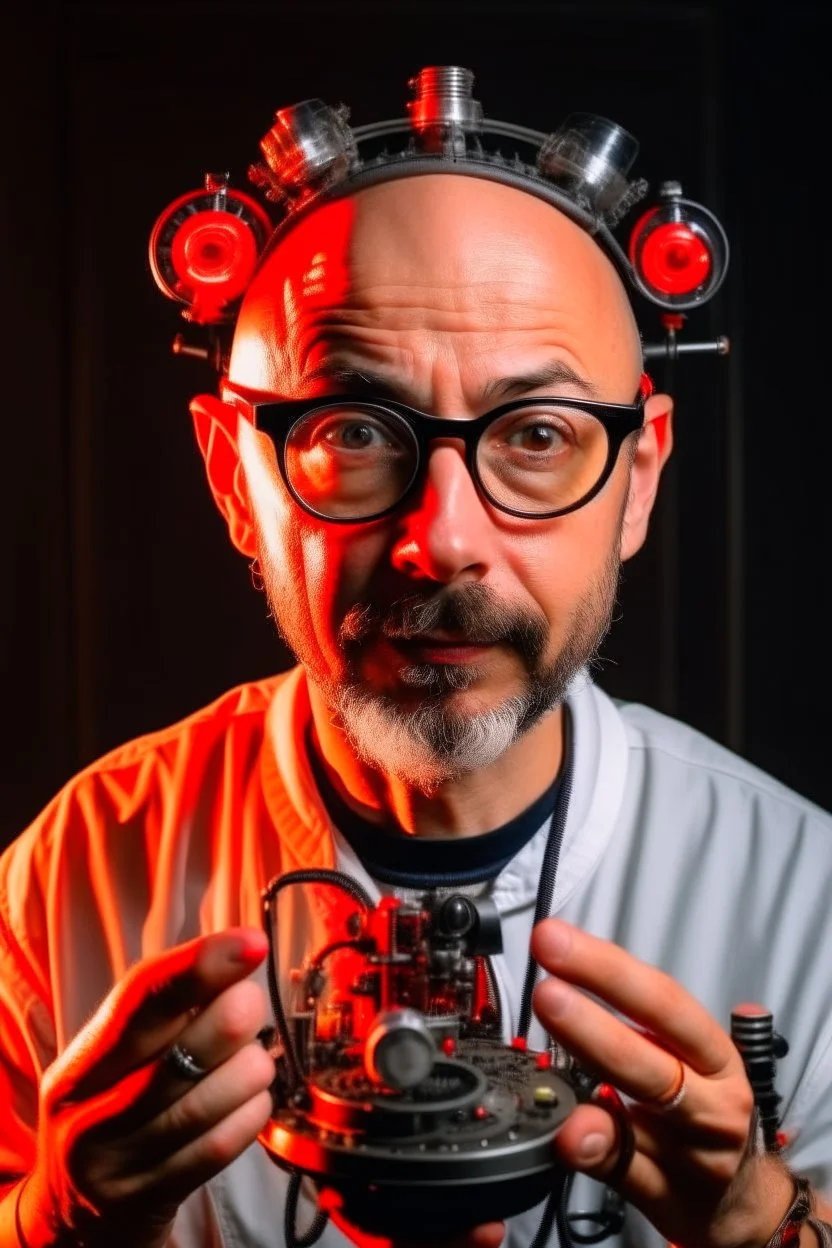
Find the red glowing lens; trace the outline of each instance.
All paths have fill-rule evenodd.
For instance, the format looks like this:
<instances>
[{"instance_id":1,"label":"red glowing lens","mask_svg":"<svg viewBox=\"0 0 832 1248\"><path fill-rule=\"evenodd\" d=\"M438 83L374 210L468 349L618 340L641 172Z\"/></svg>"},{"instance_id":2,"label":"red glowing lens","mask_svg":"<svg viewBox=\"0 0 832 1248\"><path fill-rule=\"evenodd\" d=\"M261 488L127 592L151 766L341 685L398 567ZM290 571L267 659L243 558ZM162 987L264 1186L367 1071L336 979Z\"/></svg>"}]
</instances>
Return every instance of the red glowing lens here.
<instances>
[{"instance_id":1,"label":"red glowing lens","mask_svg":"<svg viewBox=\"0 0 832 1248\"><path fill-rule=\"evenodd\" d=\"M174 236L171 251L171 263L177 278L177 293L193 304L194 320L205 321L214 320L222 308L241 296L252 277L257 259L257 245L252 230L243 220L228 213L208 210L197 213L182 224Z\"/></svg>"},{"instance_id":2,"label":"red glowing lens","mask_svg":"<svg viewBox=\"0 0 832 1248\"><path fill-rule=\"evenodd\" d=\"M272 229L269 218L262 208L248 196L224 186L219 189L212 183L206 190L189 192L175 200L156 221L150 239L149 258L154 280L166 296L188 305L187 318L199 324L216 323L230 318L233 305L242 297L253 276L258 258Z\"/></svg>"},{"instance_id":3,"label":"red glowing lens","mask_svg":"<svg viewBox=\"0 0 832 1248\"><path fill-rule=\"evenodd\" d=\"M686 224L673 222L657 226L648 236L641 250L640 265L645 280L656 289L666 294L687 294L698 288L707 278L711 269L711 253L703 240Z\"/></svg>"},{"instance_id":4,"label":"red glowing lens","mask_svg":"<svg viewBox=\"0 0 832 1248\"><path fill-rule=\"evenodd\" d=\"M652 209L642 216L634 228L630 241L629 254L636 276L648 296L667 306L688 306L689 301L696 303L710 296L720 283L727 261L726 248L721 230L714 218L698 205L680 199Z\"/></svg>"}]
</instances>

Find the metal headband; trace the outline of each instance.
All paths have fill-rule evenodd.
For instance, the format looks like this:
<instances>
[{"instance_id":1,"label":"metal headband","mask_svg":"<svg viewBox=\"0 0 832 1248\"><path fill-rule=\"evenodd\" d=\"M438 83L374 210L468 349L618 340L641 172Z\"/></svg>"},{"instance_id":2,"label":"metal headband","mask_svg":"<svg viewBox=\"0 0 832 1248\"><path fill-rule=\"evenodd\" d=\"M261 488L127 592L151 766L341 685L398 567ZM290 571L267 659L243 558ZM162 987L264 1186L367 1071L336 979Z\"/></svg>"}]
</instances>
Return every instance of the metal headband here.
<instances>
[{"instance_id":1,"label":"metal headband","mask_svg":"<svg viewBox=\"0 0 832 1248\"><path fill-rule=\"evenodd\" d=\"M483 178L525 191L553 205L587 231L601 246L627 283L653 304L675 316L710 299L720 287L728 265L729 245L720 223L708 209L683 197L680 184L666 181L659 188L659 204L645 212L636 225L626 251L611 232L648 190L646 181L628 177L640 146L634 137L616 123L590 113L572 113L554 133L547 133L484 117L482 106L473 96L474 73L459 66L424 67L409 83L412 96L405 117L350 128L348 108L310 99L280 110L260 144L262 159L248 169L250 179L279 211L277 223L252 197L230 187L227 175L208 174L204 189L181 196L157 220L149 243L153 277L165 295L186 305L185 318L208 327L232 323L253 274L284 235L298 221L321 204L386 181L437 173ZM221 348L214 339L213 354L178 340L175 350L221 360ZM725 339L700 347L723 352Z\"/></svg>"}]
</instances>

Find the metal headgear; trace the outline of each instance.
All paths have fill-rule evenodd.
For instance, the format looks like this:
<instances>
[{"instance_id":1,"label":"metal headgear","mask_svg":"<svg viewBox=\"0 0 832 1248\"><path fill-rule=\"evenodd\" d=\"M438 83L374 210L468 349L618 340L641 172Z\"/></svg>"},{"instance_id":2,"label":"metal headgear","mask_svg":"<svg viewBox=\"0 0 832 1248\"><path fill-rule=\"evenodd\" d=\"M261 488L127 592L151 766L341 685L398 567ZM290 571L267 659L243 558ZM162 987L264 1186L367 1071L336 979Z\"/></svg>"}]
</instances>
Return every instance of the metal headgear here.
<instances>
[{"instance_id":1,"label":"metal headgear","mask_svg":"<svg viewBox=\"0 0 832 1248\"><path fill-rule=\"evenodd\" d=\"M683 197L680 184L666 181L659 187L659 203L639 218L626 252L611 232L649 189L644 179L627 180L639 148L636 139L616 123L588 113L572 114L551 134L484 117L481 103L473 97L474 74L461 66L425 67L408 83L412 93L406 117L350 128L348 108L311 99L280 110L260 144L262 160L249 168L249 179L279 211L275 224L253 198L229 187L228 175L208 174L204 190L190 192L173 202L157 220L150 241L150 263L155 280L165 295L183 304L185 319L208 326L233 323L241 300L260 261L295 222L320 204L381 182L439 172L484 178L526 191L556 206L595 238L628 283L645 298L674 317L711 299L724 279L729 253L726 235L712 212ZM222 351L184 345L180 335L174 345L176 351L210 358L221 369ZM690 349L728 350L725 339L706 344L690 344ZM508 140L512 149L506 155L497 144Z\"/></svg>"}]
</instances>

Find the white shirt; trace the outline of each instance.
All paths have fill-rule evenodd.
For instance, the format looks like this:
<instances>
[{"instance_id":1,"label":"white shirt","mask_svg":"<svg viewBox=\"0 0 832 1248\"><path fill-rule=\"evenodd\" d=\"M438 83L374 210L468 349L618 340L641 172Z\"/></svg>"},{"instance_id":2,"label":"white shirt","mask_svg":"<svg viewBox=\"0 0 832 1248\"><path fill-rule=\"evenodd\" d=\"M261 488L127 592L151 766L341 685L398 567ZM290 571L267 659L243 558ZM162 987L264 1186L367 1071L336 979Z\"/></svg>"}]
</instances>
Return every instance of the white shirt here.
<instances>
[{"instance_id":1,"label":"white shirt","mask_svg":"<svg viewBox=\"0 0 832 1248\"><path fill-rule=\"evenodd\" d=\"M129 743L77 776L0 860L0 1101L6 1096L12 1112L0 1117L0 1174L22 1174L32 1163L37 1079L132 962L197 935L239 923L259 924L259 892L273 875L303 866L335 866L356 877L375 898L380 890L327 819L303 747L310 712L304 673L296 668L286 676L243 687L169 730ZM727 1030L732 1006L750 999L768 1005L791 1050L777 1068L785 1128L793 1138L786 1160L820 1187L832 1187L832 818L726 750L686 727L639 705L617 706L582 674L568 696L573 726L574 780L551 911L668 972L699 999ZM273 1248L281 1244L285 1177L257 1143L181 1207L170 1248ZM507 1033L516 1025L547 823L499 875L490 892L501 914L505 952L495 960ZM282 977L307 952L309 915L292 903L281 907ZM535 1210L510 1221L507 1241L521 1248L531 1240L541 1211ZM645 1245L659 1243L659 1236L631 1210L623 1239ZM330 1224L319 1242L323 1248L344 1248L347 1240ZM544 1048L544 1032L535 1019L528 1043ZM301 1201L299 1224L305 1227L314 1207ZM576 1204L597 1204L597 1195L579 1191Z\"/></svg>"}]
</instances>

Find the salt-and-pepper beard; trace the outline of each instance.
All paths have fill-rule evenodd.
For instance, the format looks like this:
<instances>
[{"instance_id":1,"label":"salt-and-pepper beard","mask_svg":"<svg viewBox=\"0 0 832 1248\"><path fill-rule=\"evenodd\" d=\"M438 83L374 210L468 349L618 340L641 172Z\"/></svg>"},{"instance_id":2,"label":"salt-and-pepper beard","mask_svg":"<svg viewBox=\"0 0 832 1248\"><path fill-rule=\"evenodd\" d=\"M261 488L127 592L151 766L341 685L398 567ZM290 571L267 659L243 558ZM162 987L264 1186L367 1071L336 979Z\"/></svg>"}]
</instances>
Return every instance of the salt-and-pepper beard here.
<instances>
[{"instance_id":1,"label":"salt-and-pepper beard","mask_svg":"<svg viewBox=\"0 0 832 1248\"><path fill-rule=\"evenodd\" d=\"M392 603L383 611L369 603L354 604L342 623L337 641L346 661L346 675L336 682L310 652L292 619L290 590L261 540L258 545L265 590L277 628L335 713L357 756L367 764L429 795L452 778L490 766L526 731L562 702L568 687L578 670L595 659L610 626L616 598L620 569L616 539L601 575L575 606L563 644L553 661L544 660L550 626L542 612L502 602L484 583L468 583ZM425 695L414 704L403 705L368 685L360 675L360 657L364 648L377 636L409 639L439 629L450 629L470 643L509 645L519 657L527 676L522 689L496 707L464 712L453 710L453 693L470 687L478 677L477 665L417 664L398 671L401 682Z\"/></svg>"}]
</instances>

